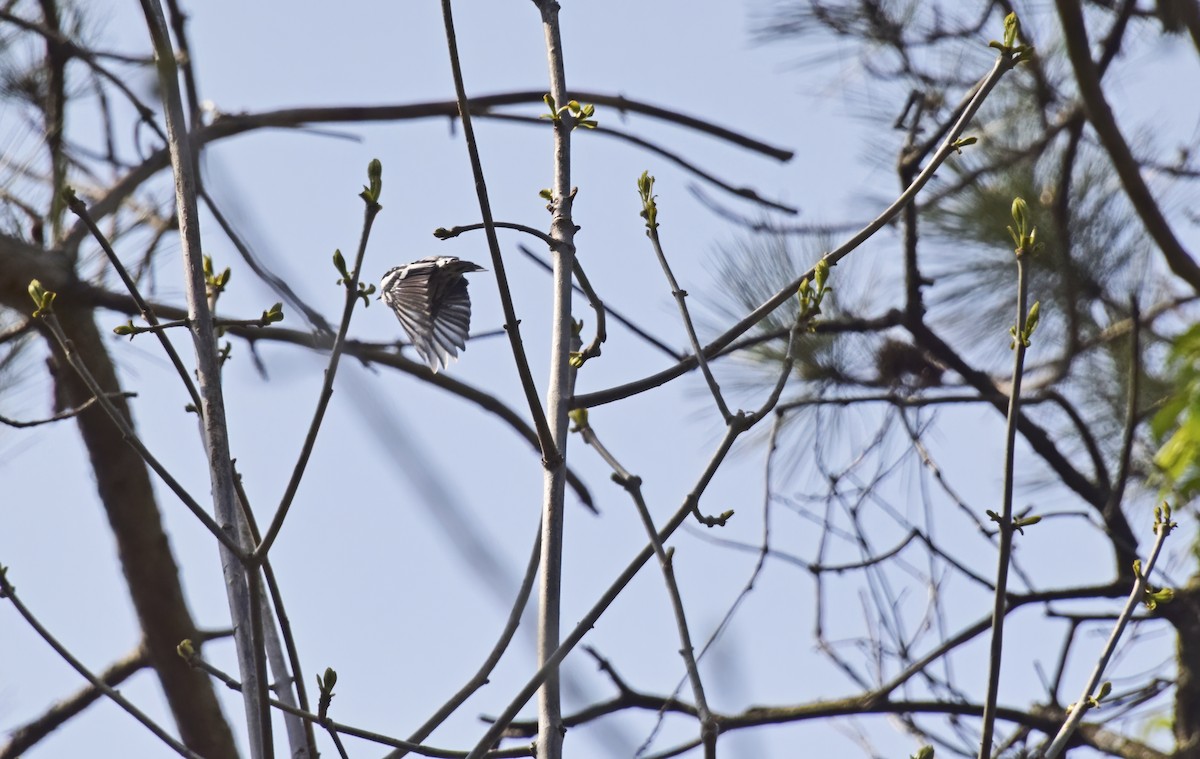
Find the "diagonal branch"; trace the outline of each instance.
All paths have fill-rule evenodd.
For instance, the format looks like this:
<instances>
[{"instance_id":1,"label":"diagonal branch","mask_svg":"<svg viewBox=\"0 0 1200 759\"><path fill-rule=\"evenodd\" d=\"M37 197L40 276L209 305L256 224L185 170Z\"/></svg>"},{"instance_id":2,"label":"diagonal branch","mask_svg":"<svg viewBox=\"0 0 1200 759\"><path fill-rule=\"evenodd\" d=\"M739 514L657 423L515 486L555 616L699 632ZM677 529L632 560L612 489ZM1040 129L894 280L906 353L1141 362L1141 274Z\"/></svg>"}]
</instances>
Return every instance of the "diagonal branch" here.
<instances>
[{"instance_id":1,"label":"diagonal branch","mask_svg":"<svg viewBox=\"0 0 1200 759\"><path fill-rule=\"evenodd\" d=\"M458 118L460 114L458 99L450 101L435 101L401 105L304 107L245 114L219 114L211 124L195 129L192 135L193 146L198 149L219 140L262 129L292 129L311 124L387 122L439 117ZM576 90L570 94L572 98L645 115L692 129L751 151L782 161L791 160L791 151L769 145L737 132L691 116L623 97ZM157 151L111 186L107 195L92 204L92 212L98 220L115 212L121 203L152 176L170 165L169 151L165 148ZM474 97L466 100L468 116L487 115L489 110L498 106L541 103L544 91L521 91ZM70 249L77 246L88 232L77 224L64 238L63 248Z\"/></svg>"},{"instance_id":2,"label":"diagonal branch","mask_svg":"<svg viewBox=\"0 0 1200 759\"><path fill-rule=\"evenodd\" d=\"M196 161L199 147L187 129L178 79L178 64L159 0L140 0L155 55L155 65L167 129L168 151L172 168L186 295L194 349L197 384L201 399L201 429L210 478L214 515L221 528L240 542L239 518L234 491L231 457L213 315L207 299L204 279L197 194ZM258 606L258 597L250 597L242 551L229 548L223 541L221 548L222 565L233 628L239 667L247 691L243 694L252 758L263 759L272 754L271 720L262 718L267 712L267 683L255 675L262 670L261 649L252 636L252 626L247 624L251 605Z\"/></svg>"},{"instance_id":3,"label":"diagonal branch","mask_svg":"<svg viewBox=\"0 0 1200 759\"><path fill-rule=\"evenodd\" d=\"M872 221L842 245L825 255L822 260L833 266L873 236L909 204L932 178L940 166L959 149L954 144L1003 75L1016 64L1011 59L1001 56L973 93L962 113L926 166L897 198ZM650 376L608 389L576 396L572 404L572 408L587 408L617 401L659 386L697 367L698 363L695 355L691 355L675 365ZM703 352L708 359L715 356L736 339L747 332L795 294L802 280L812 281L815 275L815 266L784 287L706 346Z\"/></svg>"},{"instance_id":4,"label":"diagonal branch","mask_svg":"<svg viewBox=\"0 0 1200 759\"><path fill-rule=\"evenodd\" d=\"M1172 271L1200 292L1200 267L1175 235L1140 172L1140 166L1123 136L1101 86L1097 69L1091 57L1087 32L1079 0L1055 0L1063 28L1063 36L1088 117L1109 157L1126 193L1150 235L1158 246Z\"/></svg>"}]
</instances>

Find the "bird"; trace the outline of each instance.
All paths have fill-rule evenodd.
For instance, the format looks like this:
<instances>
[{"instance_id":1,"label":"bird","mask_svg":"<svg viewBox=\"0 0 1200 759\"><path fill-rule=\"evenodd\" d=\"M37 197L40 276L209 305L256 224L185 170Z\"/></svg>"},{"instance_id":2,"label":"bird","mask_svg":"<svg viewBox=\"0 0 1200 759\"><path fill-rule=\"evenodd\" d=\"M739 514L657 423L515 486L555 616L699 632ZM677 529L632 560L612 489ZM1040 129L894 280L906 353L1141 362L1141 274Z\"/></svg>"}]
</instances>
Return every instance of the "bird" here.
<instances>
[{"instance_id":1,"label":"bird","mask_svg":"<svg viewBox=\"0 0 1200 759\"><path fill-rule=\"evenodd\" d=\"M389 269L382 277L379 284L380 298L393 310L417 351L435 374L457 358L459 349L464 350L470 324L471 307L465 274L486 271L485 267L451 256L431 256ZM583 505L595 514L599 513L585 487L578 490Z\"/></svg>"},{"instance_id":2,"label":"bird","mask_svg":"<svg viewBox=\"0 0 1200 759\"><path fill-rule=\"evenodd\" d=\"M380 280L380 297L394 312L418 353L435 373L457 359L459 350L465 350L470 324L471 306L465 274L487 270L476 264L451 256L430 256L388 270Z\"/></svg>"}]
</instances>

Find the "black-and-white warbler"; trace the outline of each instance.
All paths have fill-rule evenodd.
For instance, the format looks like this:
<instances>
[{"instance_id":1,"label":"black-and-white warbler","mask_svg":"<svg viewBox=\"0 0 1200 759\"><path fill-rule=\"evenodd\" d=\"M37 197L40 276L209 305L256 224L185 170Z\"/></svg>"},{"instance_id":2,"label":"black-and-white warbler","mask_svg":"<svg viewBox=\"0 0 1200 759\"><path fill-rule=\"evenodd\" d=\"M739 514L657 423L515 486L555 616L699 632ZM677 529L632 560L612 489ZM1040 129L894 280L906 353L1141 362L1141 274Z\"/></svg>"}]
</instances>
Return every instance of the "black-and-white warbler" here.
<instances>
[{"instance_id":1,"label":"black-and-white warbler","mask_svg":"<svg viewBox=\"0 0 1200 759\"><path fill-rule=\"evenodd\" d=\"M418 353L435 373L457 359L459 350L464 350L470 326L471 307L465 274L486 270L476 264L451 256L431 256L386 271L380 282L381 298L395 313Z\"/></svg>"}]
</instances>

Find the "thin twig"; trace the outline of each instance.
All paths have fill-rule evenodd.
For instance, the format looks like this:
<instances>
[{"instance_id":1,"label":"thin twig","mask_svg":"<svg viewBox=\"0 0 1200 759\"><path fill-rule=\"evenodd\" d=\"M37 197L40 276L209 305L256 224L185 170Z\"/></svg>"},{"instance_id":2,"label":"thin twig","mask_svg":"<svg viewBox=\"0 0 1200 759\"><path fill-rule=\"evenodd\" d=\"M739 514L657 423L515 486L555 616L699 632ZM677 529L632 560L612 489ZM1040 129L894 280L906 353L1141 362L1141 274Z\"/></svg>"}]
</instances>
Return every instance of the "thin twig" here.
<instances>
[{"instance_id":1,"label":"thin twig","mask_svg":"<svg viewBox=\"0 0 1200 759\"><path fill-rule=\"evenodd\" d=\"M660 541L641 488L641 478L630 473L602 443L589 423L583 422L577 429L586 443L596 450L613 471L614 479L631 497L661 568L675 619L687 676L691 684L700 726L701 741L704 745L706 758L711 759L716 756L717 729L708 705L699 671L683 604L673 567L674 548L668 552Z\"/></svg>"},{"instance_id":2,"label":"thin twig","mask_svg":"<svg viewBox=\"0 0 1200 759\"><path fill-rule=\"evenodd\" d=\"M932 178L940 166L957 150L954 144L997 83L1016 64L1010 58L1000 56L991 71L982 79L980 85L947 135L941 146L914 180L883 212L842 245L825 255L822 260L833 266L890 222L920 191ZM613 402L659 386L697 367L696 355L692 355L673 366L650 376L608 389L577 396L572 403L572 408L587 408ZM703 348L705 356L710 359L737 338L749 330L794 295L803 279L814 280L815 266L780 290Z\"/></svg>"},{"instance_id":3,"label":"thin twig","mask_svg":"<svg viewBox=\"0 0 1200 759\"><path fill-rule=\"evenodd\" d=\"M1087 108L1087 116L1109 157L1129 200L1157 245L1171 270L1195 289L1200 291L1200 266L1177 238L1141 174L1141 169L1121 131L1104 93L1088 40L1087 30L1079 0L1056 0L1055 4L1063 27L1063 38L1074 72L1080 95Z\"/></svg>"},{"instance_id":4,"label":"thin twig","mask_svg":"<svg viewBox=\"0 0 1200 759\"><path fill-rule=\"evenodd\" d=\"M784 414L775 413L781 393L794 367L799 336L805 326L811 325L811 321L798 312L797 319L789 330L786 351L778 369L776 384L760 408L751 415L738 415L737 419L754 423L772 413L773 420L769 437L765 476L763 534L761 546L753 549L758 555L754 569L740 592L701 648L696 660L703 658L728 627L744 600L748 597L765 566L767 556L771 554L769 543L770 530L769 507L771 498L770 485L773 456L784 418ZM715 755L716 737L720 730L705 703L702 717L701 742L705 747L706 755ZM662 723L664 712L660 710L655 728L642 744L638 753L648 749ZM697 513L698 520L707 527L722 524L733 512L728 512L716 518L703 518ZM677 696L685 683L682 679L671 694L671 700ZM701 539L722 542L701 533ZM703 700L702 695L697 697L697 709L699 710Z\"/></svg>"},{"instance_id":5,"label":"thin twig","mask_svg":"<svg viewBox=\"0 0 1200 759\"><path fill-rule=\"evenodd\" d=\"M552 669L556 668L568 654L594 626L603 614L650 558L654 556L654 548L648 545L634 558L566 637L560 646L521 689L470 753L467 759L480 759L499 737L541 685ZM699 478L678 509L658 532L659 541L665 543L690 515L697 511L700 499L739 436L750 429L770 411L769 404L777 399L783 388L778 385L765 405L752 414L734 414L724 435Z\"/></svg>"},{"instance_id":6,"label":"thin twig","mask_svg":"<svg viewBox=\"0 0 1200 759\"><path fill-rule=\"evenodd\" d=\"M240 542L239 515L234 490L230 446L221 379L221 364L211 310L207 302L197 197L197 147L188 128L178 80L178 64L160 0L140 0L154 51L157 77L166 124L167 144L174 180L174 190L185 279L185 289L195 353L195 365L200 404L202 437L208 465L214 513L221 530ZM252 759L265 759L273 755L272 724L259 719L262 713L254 694L262 694L267 685L256 681L256 673L260 670L261 650L252 636L252 626L249 621L250 607L259 600L248 596L244 550L232 550L222 541L222 568L233 627L239 671L248 688L243 700Z\"/></svg>"},{"instance_id":7,"label":"thin twig","mask_svg":"<svg viewBox=\"0 0 1200 759\"><path fill-rule=\"evenodd\" d=\"M472 121L470 104L467 98L451 8L449 0L443 0L442 5L447 41L456 93L456 108L463 127L464 136L475 181L476 190L502 306L505 316L505 324L522 386L537 434L544 462L550 467L559 457L552 433L539 397L526 356L504 263L501 255Z\"/></svg>"},{"instance_id":8,"label":"thin twig","mask_svg":"<svg viewBox=\"0 0 1200 759\"><path fill-rule=\"evenodd\" d=\"M705 525L723 524L733 513L729 511L716 518L701 518L698 509L699 499L737 437L767 415L777 404L794 362L797 339L803 323L797 321L790 333L788 347L776 385L761 407L751 414L738 413L732 417L725 436L696 485L684 500L684 504L658 535L660 542L664 542L685 519L688 513L696 514ZM585 624L591 627L620 590L652 554L652 547L643 552L610 589L588 616L573 632L564 644L564 648L573 645L586 631ZM716 638L716 632L701 651L702 655ZM513 715L521 706L514 702L509 710Z\"/></svg>"},{"instance_id":9,"label":"thin twig","mask_svg":"<svg viewBox=\"0 0 1200 759\"><path fill-rule=\"evenodd\" d=\"M998 521L1000 541L998 551L997 577L992 616L992 634L989 653L989 671L987 693L984 704L982 732L978 759L991 759L1002 658L1005 610L1007 603L1007 583L1014 534L1013 507L1017 421L1020 410L1020 394L1023 377L1028 309L1028 276L1026 270L1026 257L1029 253L1021 242L1015 253L1018 289L1016 327L1013 336L1013 375L1007 416L1003 478L1002 508Z\"/></svg>"},{"instance_id":10,"label":"thin twig","mask_svg":"<svg viewBox=\"0 0 1200 759\"><path fill-rule=\"evenodd\" d=\"M606 308L587 276L578 257L574 257L572 262L574 277L578 284L572 286L574 290L583 292L596 316L596 329L592 340L586 348L580 353L580 367L585 361L601 356L603 342L607 341Z\"/></svg>"},{"instance_id":11,"label":"thin twig","mask_svg":"<svg viewBox=\"0 0 1200 759\"><path fill-rule=\"evenodd\" d=\"M581 353L584 361L601 355L601 346L607 338L605 323L605 308L586 276L578 257L572 257L573 273L579 285L573 285L573 290L585 294L597 317L597 328L593 341ZM495 228L508 228L534 236L546 243L554 251L565 243L540 230L522 224L494 221ZM486 228L485 224L470 224L449 229L439 228L433 233L440 239L449 239L457 236L464 232ZM528 248L518 244L518 248L528 256L542 263ZM545 266L553 272L552 266Z\"/></svg>"},{"instance_id":12,"label":"thin twig","mask_svg":"<svg viewBox=\"0 0 1200 759\"><path fill-rule=\"evenodd\" d=\"M1130 356L1127 392L1126 412L1116 478L1109 502L1105 507L1106 514L1120 509L1127 486L1139 416L1140 386L1142 370L1141 339L1141 319L1140 308L1136 296L1130 296Z\"/></svg>"},{"instance_id":13,"label":"thin twig","mask_svg":"<svg viewBox=\"0 0 1200 759\"><path fill-rule=\"evenodd\" d=\"M604 124L600 124L588 130L589 134L613 138L633 145L648 153L659 156L708 183L734 196L763 207L792 216L799 214L799 209L781 202L763 197L750 187L738 187L693 163L676 152L637 136L627 131ZM493 113L489 112L478 115L489 120L505 121L538 126L545 126L545 121L535 117L511 114Z\"/></svg>"},{"instance_id":14,"label":"thin twig","mask_svg":"<svg viewBox=\"0 0 1200 759\"><path fill-rule=\"evenodd\" d=\"M277 578L271 561L268 557L263 560L261 567L278 628L278 633L288 657L287 663L270 658L277 680L272 686L284 703L290 703L294 687L296 706L304 710L310 709L299 652ZM261 540L261 534L235 462L235 488L250 539L256 546ZM318 754L312 722L303 722L304 741L308 747L308 755L315 758ZM268 649L268 657L275 657L276 648L272 648L274 629L268 629L263 639ZM285 721L294 750L300 742L292 733L295 729L290 715ZM286 682L279 682L281 671Z\"/></svg>"},{"instance_id":15,"label":"thin twig","mask_svg":"<svg viewBox=\"0 0 1200 759\"><path fill-rule=\"evenodd\" d=\"M459 100L384 106L343 106L316 108L296 108L245 114L220 114L209 124L195 130L194 144L199 148L213 142L260 129L292 129L309 124L395 121L443 117L458 117L461 111ZM790 160L792 151L772 146L739 133L687 115L623 97L578 90L570 95L576 99L625 111L640 113L707 134L751 151L783 161ZM152 154L108 189L108 193L93 205L93 213L99 218L114 213L133 192L157 172L170 165L168 150L162 149ZM523 91L480 96L465 101L468 115L485 115L490 108L506 105L541 103L544 92ZM87 231L78 225L65 236L63 247L68 250L79 244Z\"/></svg>"},{"instance_id":16,"label":"thin twig","mask_svg":"<svg viewBox=\"0 0 1200 759\"><path fill-rule=\"evenodd\" d=\"M203 759L168 733L152 719L99 677L88 669L59 641L47 630L17 596L4 571L0 571L0 599L7 599L18 613L35 632L53 648L58 655L98 690L136 719L179 755L193 759Z\"/></svg>"},{"instance_id":17,"label":"thin twig","mask_svg":"<svg viewBox=\"0 0 1200 759\"><path fill-rule=\"evenodd\" d=\"M654 554L653 547L647 545L627 566L610 585L593 606L582 618L548 659L519 691L468 755L468 759L482 759L527 702L538 690L545 679L594 626L599 619ZM658 533L660 542L665 542L693 512L693 504L698 501L729 452L735 439L748 427L738 424L729 428L694 487L677 510Z\"/></svg>"},{"instance_id":18,"label":"thin twig","mask_svg":"<svg viewBox=\"0 0 1200 759\"><path fill-rule=\"evenodd\" d=\"M553 175L549 196L550 236L559 243L551 248L553 265L551 336L546 416L556 457L548 460L543 472L542 525L542 549L539 578L537 632L537 664L547 664L561 644L562 569L566 452L568 444L568 413L576 376L570 353L577 349L572 310L572 277L576 252L574 241L576 229L572 211L575 189L572 183L572 133L578 122L568 106L565 60L557 0L533 0L541 19L548 70L549 95L546 100L551 111ZM538 759L560 759L564 755L560 672L556 663L548 671L538 693L538 715L539 731L536 748ZM449 0L444 0L448 20Z\"/></svg>"},{"instance_id":19,"label":"thin twig","mask_svg":"<svg viewBox=\"0 0 1200 759\"><path fill-rule=\"evenodd\" d=\"M538 238L553 250L565 245L563 241L557 240L550 235L538 229L523 224L492 220L492 226L498 229L502 228L514 230ZM482 223L476 223L465 225L461 225L450 228L439 228L434 231L434 236L441 240L451 239L469 231L486 230L488 224Z\"/></svg>"},{"instance_id":20,"label":"thin twig","mask_svg":"<svg viewBox=\"0 0 1200 759\"><path fill-rule=\"evenodd\" d=\"M492 395L443 373L434 373L424 364L408 359L395 350L395 343L372 343L347 339L344 348L344 355L351 356L366 364L374 364L393 368L447 391L497 416L535 449L541 451L535 430L514 410ZM318 334L276 326L268 331L230 327L227 333L246 340L253 346L259 341L279 342L311 349L332 349L334 338L332 334ZM128 298L78 282L71 294L84 298L86 302L126 314L135 313L135 308ZM585 507L594 512L598 511L586 485L575 471L568 468L568 481ZM160 314L185 317L186 311L164 304L155 304L154 309Z\"/></svg>"},{"instance_id":21,"label":"thin twig","mask_svg":"<svg viewBox=\"0 0 1200 759\"><path fill-rule=\"evenodd\" d=\"M464 703L472 695L489 682L488 678L509 646L518 627L531 595L541 556L541 529L539 524L529 562L523 579L504 627L496 643L479 669L472 678L415 731L407 739L413 743L419 743L425 739ZM408 753L403 750L397 750L387 755L384 759L400 759Z\"/></svg>"},{"instance_id":22,"label":"thin twig","mask_svg":"<svg viewBox=\"0 0 1200 759\"><path fill-rule=\"evenodd\" d=\"M97 402L97 398L93 396L78 406L55 414L47 418L29 421L21 421L0 415L0 424L15 428L29 428L52 423L72 418L86 410ZM137 397L137 393L127 392L108 393L104 394L110 398L132 398Z\"/></svg>"},{"instance_id":23,"label":"thin twig","mask_svg":"<svg viewBox=\"0 0 1200 759\"><path fill-rule=\"evenodd\" d=\"M0 9L0 19L43 36L49 41L65 50L70 56L80 59L98 75L110 83L122 93L138 113L142 123L148 125L163 142L167 141L166 135L154 120L154 112L140 100L120 76L115 74L96 59L108 58L119 62L143 66L151 62L141 57L131 57L116 53L96 51L82 47L60 31L31 22L4 9Z\"/></svg>"},{"instance_id":24,"label":"thin twig","mask_svg":"<svg viewBox=\"0 0 1200 759\"><path fill-rule=\"evenodd\" d=\"M587 282L577 258L575 275L580 284L575 286L575 291L586 296L595 311L598 305L602 308L597 313L597 332L595 340L603 342L600 338L602 333L607 336L606 328L601 328L605 321L605 315L609 316L643 340L677 361L683 359L683 354L647 332L607 304L601 301L596 293L584 289L582 283ZM518 244L518 249L547 272L553 271L551 265L525 246ZM600 355L598 349L596 355Z\"/></svg>"},{"instance_id":25,"label":"thin twig","mask_svg":"<svg viewBox=\"0 0 1200 759\"><path fill-rule=\"evenodd\" d=\"M720 387L711 371L704 351L701 346L686 304L687 292L681 289L665 256L658 230L656 201L652 193L654 178L644 174L642 179L648 186L643 189L643 202L648 209L642 213L646 215L652 208L653 212L647 216L646 235L651 242L654 251L676 301L693 353L724 422L728 424L732 415L723 397Z\"/></svg>"},{"instance_id":26,"label":"thin twig","mask_svg":"<svg viewBox=\"0 0 1200 759\"><path fill-rule=\"evenodd\" d=\"M342 734L351 736L374 743L437 759L461 759L464 755L462 751L435 748L388 736L384 734L353 727L283 703L275 699L270 699L270 705L280 711ZM195 654L185 657L190 665L206 672L232 690L239 692L243 692L243 685L226 673ZM489 759L506 759L510 757L534 756L532 746L514 749L490 751L483 754Z\"/></svg>"},{"instance_id":27,"label":"thin twig","mask_svg":"<svg viewBox=\"0 0 1200 759\"><path fill-rule=\"evenodd\" d=\"M358 247L348 281L344 282L345 296L342 317L335 337L315 410L291 476L270 525L252 555L252 561L257 564L264 559L278 536L284 521L292 505L312 452L333 392L334 379L345 347L350 322L356 305L360 298L359 286L364 258L374 220L382 208L377 199L364 198L364 219Z\"/></svg>"},{"instance_id":28,"label":"thin twig","mask_svg":"<svg viewBox=\"0 0 1200 759\"><path fill-rule=\"evenodd\" d=\"M105 694L89 684L73 695L53 705L38 718L12 729L8 742L0 746L0 759L18 759L39 741L48 736L69 720L77 716ZM139 671L150 666L148 651L144 645L140 645L130 653L110 665L96 676L109 686L116 688Z\"/></svg>"},{"instance_id":29,"label":"thin twig","mask_svg":"<svg viewBox=\"0 0 1200 759\"><path fill-rule=\"evenodd\" d=\"M136 304L143 319L154 329L162 326L153 309L142 297L137 286L112 247L110 243L89 212L85 203L71 191L67 199L68 206L90 232L99 244L130 295ZM166 335L160 331L155 334L188 392L193 406L199 413L203 405L197 388L177 351ZM187 324L187 320L179 320L173 324Z\"/></svg>"},{"instance_id":30,"label":"thin twig","mask_svg":"<svg viewBox=\"0 0 1200 759\"><path fill-rule=\"evenodd\" d=\"M118 428L124 438L168 487L218 541L236 556L241 556L241 549L156 458L142 442L130 423L109 399L112 394L104 392L95 378L81 360L72 341L67 337L54 313L48 313L42 318L62 349L68 362L91 392L93 397Z\"/></svg>"},{"instance_id":31,"label":"thin twig","mask_svg":"<svg viewBox=\"0 0 1200 759\"><path fill-rule=\"evenodd\" d=\"M203 185L199 189L200 195L215 220L245 262L256 275L265 282L284 300L303 314L305 318L315 329L327 333L333 333L332 329L325 318L298 295L287 282L267 269L257 258L221 210L221 208Z\"/></svg>"},{"instance_id":32,"label":"thin twig","mask_svg":"<svg viewBox=\"0 0 1200 759\"><path fill-rule=\"evenodd\" d=\"M1089 707L1088 699L1096 696L1100 681L1125 628L1139 604L1143 601L1149 578L1167 537L1174 526L1167 518L1155 525L1156 539L1143 570L1137 573L1136 580L1123 609L1115 624L1102 652L1068 718L1045 752L1044 759L1056 759L1065 748Z\"/></svg>"}]
</instances>

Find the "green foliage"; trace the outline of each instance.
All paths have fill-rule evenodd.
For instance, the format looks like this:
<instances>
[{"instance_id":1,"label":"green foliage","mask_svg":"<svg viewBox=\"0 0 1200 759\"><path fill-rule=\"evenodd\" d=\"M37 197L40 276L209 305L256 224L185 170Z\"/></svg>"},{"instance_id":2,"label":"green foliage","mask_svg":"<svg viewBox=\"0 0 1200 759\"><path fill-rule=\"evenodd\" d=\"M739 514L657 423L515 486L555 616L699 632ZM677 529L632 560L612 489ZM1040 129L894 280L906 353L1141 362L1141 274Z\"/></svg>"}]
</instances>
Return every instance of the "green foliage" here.
<instances>
[{"instance_id":1,"label":"green foliage","mask_svg":"<svg viewBox=\"0 0 1200 759\"><path fill-rule=\"evenodd\" d=\"M569 417L573 424L571 432L579 432L589 427L588 414L588 409L584 408L569 410Z\"/></svg>"},{"instance_id":2,"label":"green foliage","mask_svg":"<svg viewBox=\"0 0 1200 759\"><path fill-rule=\"evenodd\" d=\"M1034 48L1030 45L1019 45L1020 33L1020 23L1015 13L1009 13L1004 20L1004 37L1003 42L991 41L989 47L999 50L1003 56L1009 59L1010 66L1030 60L1033 56Z\"/></svg>"},{"instance_id":3,"label":"green foliage","mask_svg":"<svg viewBox=\"0 0 1200 759\"><path fill-rule=\"evenodd\" d=\"M1172 588L1163 588L1152 590L1148 588L1143 599L1143 603L1149 611L1155 611L1160 604L1169 603L1174 600L1174 593Z\"/></svg>"},{"instance_id":4,"label":"green foliage","mask_svg":"<svg viewBox=\"0 0 1200 759\"><path fill-rule=\"evenodd\" d=\"M1087 708L1091 709L1100 707L1101 701L1111 693L1112 685L1110 681L1104 681L1101 685L1099 691L1094 695L1087 697Z\"/></svg>"},{"instance_id":5,"label":"green foliage","mask_svg":"<svg viewBox=\"0 0 1200 759\"><path fill-rule=\"evenodd\" d=\"M346 262L340 250L336 249L332 258L335 268L340 276L336 284L343 285L349 290L353 281L353 275L349 270ZM374 284L367 284L359 281L357 291L355 295L363 300L364 307L369 307L370 303L370 296L376 292L376 288ZM283 320L281 314L279 320Z\"/></svg>"},{"instance_id":6,"label":"green foliage","mask_svg":"<svg viewBox=\"0 0 1200 759\"><path fill-rule=\"evenodd\" d=\"M231 278L231 269L227 266L220 274L216 274L212 258L205 254L202 259L203 273L207 296L211 302L215 303L220 294L224 292Z\"/></svg>"},{"instance_id":7,"label":"green foliage","mask_svg":"<svg viewBox=\"0 0 1200 759\"><path fill-rule=\"evenodd\" d=\"M45 289L38 279L33 279L28 287L28 292L35 305L35 311L31 314L35 318L40 318L46 315L53 313L53 303L56 297L56 293Z\"/></svg>"},{"instance_id":8,"label":"green foliage","mask_svg":"<svg viewBox=\"0 0 1200 759\"><path fill-rule=\"evenodd\" d=\"M1149 611L1155 611L1159 605L1169 603L1174 600L1174 590L1168 587L1157 588L1150 584L1149 578L1144 575L1141 560L1133 560L1133 570L1135 577L1143 583L1142 602ZM1164 505L1155 509L1155 533L1164 532L1168 534L1178 525L1170 519L1171 510L1169 505L1164 503Z\"/></svg>"},{"instance_id":9,"label":"green foliage","mask_svg":"<svg viewBox=\"0 0 1200 759\"><path fill-rule=\"evenodd\" d=\"M965 147L976 144L979 138L972 136L958 139L950 146L958 155L962 155L962 148Z\"/></svg>"},{"instance_id":10,"label":"green foliage","mask_svg":"<svg viewBox=\"0 0 1200 759\"><path fill-rule=\"evenodd\" d=\"M589 129L594 129L598 126L598 122L592 118L596 109L593 104L581 104L573 99L568 104L568 108L575 120L575 126L579 126Z\"/></svg>"},{"instance_id":11,"label":"green foliage","mask_svg":"<svg viewBox=\"0 0 1200 759\"><path fill-rule=\"evenodd\" d=\"M752 240L726 247L715 261L713 276L718 288L719 301L712 303L718 314L726 320L739 318L800 277L813 259L819 259L821 252L817 246L828 247L825 240L816 242L802 254L793 254L784 238ZM873 342L872 338L854 334L831 334L818 332L805 335L794 347L796 358L794 371L801 379L821 383L841 381L853 371L865 375L874 368L868 363L853 367L849 365L853 359L873 359L873 354L862 344ZM747 337L762 340L748 348L748 353L765 371L773 385L777 364L783 359L788 334L799 313L802 298L798 297L765 317ZM837 298L823 298L821 305L822 317L836 316L840 304ZM807 259L805 263L798 263L797 258Z\"/></svg>"},{"instance_id":12,"label":"green foliage","mask_svg":"<svg viewBox=\"0 0 1200 759\"><path fill-rule=\"evenodd\" d=\"M336 281L339 285L344 284L348 285L351 282L352 278L343 255L339 249L336 248L332 258L335 268L341 277Z\"/></svg>"},{"instance_id":13,"label":"green foliage","mask_svg":"<svg viewBox=\"0 0 1200 759\"><path fill-rule=\"evenodd\" d=\"M557 107L556 100L550 93L543 96L543 100L550 112L539 117L557 123L563 122L565 116L570 116L569 122L572 129L578 126L588 129L595 129L599 124L594 118L595 108L593 104L582 104L575 100L570 100L564 107Z\"/></svg>"},{"instance_id":14,"label":"green foliage","mask_svg":"<svg viewBox=\"0 0 1200 759\"><path fill-rule=\"evenodd\" d=\"M1035 525L1042 521L1042 516L1035 515L1033 516L1018 516L1013 518L1010 528L1024 536L1024 527ZM986 510L986 513L990 520L1003 527L1003 516L992 510Z\"/></svg>"},{"instance_id":15,"label":"green foliage","mask_svg":"<svg viewBox=\"0 0 1200 759\"><path fill-rule=\"evenodd\" d=\"M1019 333L1016 326L1010 327L1009 334L1013 338L1010 344L1010 349L1015 349L1018 341L1022 347L1026 348L1030 347L1031 343L1030 339L1039 324L1040 318L1040 301L1035 301L1031 307L1026 318L1024 326Z\"/></svg>"},{"instance_id":16,"label":"green foliage","mask_svg":"<svg viewBox=\"0 0 1200 759\"><path fill-rule=\"evenodd\" d=\"M1155 516L1154 530L1156 535L1165 531L1168 534L1178 527L1178 524L1172 520L1172 508L1169 503L1165 502L1160 506L1156 507L1154 512Z\"/></svg>"},{"instance_id":17,"label":"green foliage","mask_svg":"<svg viewBox=\"0 0 1200 759\"><path fill-rule=\"evenodd\" d=\"M1033 516L1019 517L1013 520L1013 527L1018 533L1024 534L1023 527L1035 525L1042 521L1042 516L1035 515Z\"/></svg>"},{"instance_id":18,"label":"green foliage","mask_svg":"<svg viewBox=\"0 0 1200 759\"><path fill-rule=\"evenodd\" d=\"M643 208L640 215L646 222L648 236L656 232L658 227L656 197L653 193L655 178L644 171L637 181L637 185Z\"/></svg>"},{"instance_id":19,"label":"green foliage","mask_svg":"<svg viewBox=\"0 0 1200 759\"><path fill-rule=\"evenodd\" d=\"M799 319L804 322L810 332L816 331L816 316L821 313L821 305L826 295L832 292L832 288L828 287L827 283L831 267L826 259L822 258L814 267L814 281L812 282L806 277L801 280L797 293L800 305Z\"/></svg>"},{"instance_id":20,"label":"green foliage","mask_svg":"<svg viewBox=\"0 0 1200 759\"><path fill-rule=\"evenodd\" d=\"M370 209L377 212L382 208L378 201L381 195L382 189L382 165L379 159L374 159L369 163L368 170L368 176L369 184L364 186L363 190L359 195L367 204Z\"/></svg>"},{"instance_id":21,"label":"green foliage","mask_svg":"<svg viewBox=\"0 0 1200 759\"><path fill-rule=\"evenodd\" d=\"M1167 360L1168 373L1173 390L1151 420L1150 429L1160 446L1153 459L1165 487L1173 490L1181 501L1188 501L1200 494L1200 323L1189 328L1174 339Z\"/></svg>"},{"instance_id":22,"label":"green foliage","mask_svg":"<svg viewBox=\"0 0 1200 759\"><path fill-rule=\"evenodd\" d=\"M1028 205L1022 197L1018 196L1013 199L1011 206L1011 215L1016 227L1008 226L1008 231L1014 242L1017 255L1036 251L1038 247L1037 238L1037 227L1032 225Z\"/></svg>"},{"instance_id":23,"label":"green foliage","mask_svg":"<svg viewBox=\"0 0 1200 759\"><path fill-rule=\"evenodd\" d=\"M177 654L191 665L196 655L196 652L194 644L190 639L183 639L177 646Z\"/></svg>"},{"instance_id":24,"label":"green foliage","mask_svg":"<svg viewBox=\"0 0 1200 759\"><path fill-rule=\"evenodd\" d=\"M277 302L269 309L263 312L261 319L264 324L269 324L283 321L284 317L282 310L282 302Z\"/></svg>"},{"instance_id":25,"label":"green foliage","mask_svg":"<svg viewBox=\"0 0 1200 759\"><path fill-rule=\"evenodd\" d=\"M316 676L319 691L318 714L319 718L323 720L327 718L327 713L334 695L333 689L337 681L337 672L331 668L327 668L323 675Z\"/></svg>"}]
</instances>

